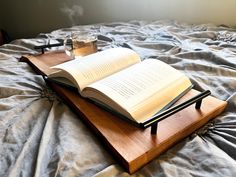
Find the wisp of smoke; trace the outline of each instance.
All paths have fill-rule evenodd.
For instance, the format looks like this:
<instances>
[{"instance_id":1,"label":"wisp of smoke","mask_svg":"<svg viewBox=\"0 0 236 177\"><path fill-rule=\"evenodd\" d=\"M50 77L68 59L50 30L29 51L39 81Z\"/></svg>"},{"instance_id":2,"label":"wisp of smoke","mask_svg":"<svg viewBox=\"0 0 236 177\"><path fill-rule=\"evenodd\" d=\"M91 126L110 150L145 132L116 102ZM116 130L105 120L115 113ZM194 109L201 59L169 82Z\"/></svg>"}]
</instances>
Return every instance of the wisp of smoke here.
<instances>
[{"instance_id":1,"label":"wisp of smoke","mask_svg":"<svg viewBox=\"0 0 236 177\"><path fill-rule=\"evenodd\" d=\"M65 7L61 8L61 11L67 15L69 19L73 26L74 25L75 25L77 21L76 22L76 18L78 21L78 17L81 16L83 16L84 11L82 6L78 5L73 5L72 7L64 6Z\"/></svg>"}]
</instances>

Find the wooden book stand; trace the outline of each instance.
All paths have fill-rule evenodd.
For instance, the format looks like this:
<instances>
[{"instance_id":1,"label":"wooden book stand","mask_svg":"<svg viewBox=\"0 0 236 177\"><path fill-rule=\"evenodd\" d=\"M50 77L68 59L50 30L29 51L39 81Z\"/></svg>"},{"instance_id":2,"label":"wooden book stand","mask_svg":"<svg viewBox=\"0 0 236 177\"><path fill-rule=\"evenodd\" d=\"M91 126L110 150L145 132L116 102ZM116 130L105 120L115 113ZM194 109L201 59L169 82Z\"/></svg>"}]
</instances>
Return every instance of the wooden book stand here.
<instances>
[{"instance_id":1,"label":"wooden book stand","mask_svg":"<svg viewBox=\"0 0 236 177\"><path fill-rule=\"evenodd\" d=\"M48 83L67 103L87 124L101 139L129 173L133 173L152 160L182 139L189 135L215 117L223 111L227 104L226 102L210 96L208 91L204 92L199 96L199 92L193 89L191 90L176 103L182 110L173 111L169 111L169 114L161 115L161 121L159 121L158 125L150 124L143 128L138 128L93 104L80 96L77 92L68 88L52 83ZM62 52L51 52L35 56L24 56L19 60L27 62L34 68L36 72L44 76L46 76L52 72L50 67L69 60L69 57ZM182 109L184 101L189 101L187 105ZM190 100L196 96L197 95L198 99ZM196 102L196 106L192 105Z\"/></svg>"}]
</instances>

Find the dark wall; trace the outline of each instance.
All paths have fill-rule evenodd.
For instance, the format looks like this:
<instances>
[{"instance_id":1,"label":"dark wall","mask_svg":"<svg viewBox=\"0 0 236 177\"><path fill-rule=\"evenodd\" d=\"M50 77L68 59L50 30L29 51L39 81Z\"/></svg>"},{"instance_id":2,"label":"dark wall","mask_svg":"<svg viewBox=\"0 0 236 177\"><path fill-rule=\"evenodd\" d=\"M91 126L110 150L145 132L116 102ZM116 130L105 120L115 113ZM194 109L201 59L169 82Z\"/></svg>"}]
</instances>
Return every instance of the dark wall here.
<instances>
[{"instance_id":1,"label":"dark wall","mask_svg":"<svg viewBox=\"0 0 236 177\"><path fill-rule=\"evenodd\" d=\"M145 0L141 1L133 0L6 0L2 0L0 7L0 28L6 30L11 38L27 38L34 37L41 32L48 32L60 28L69 27L73 25L86 24L116 21L141 20L175 19L175 20L198 24L201 23L209 23L222 24L236 26L236 9L235 11L236 4L236 0L154 0Z\"/></svg>"}]
</instances>

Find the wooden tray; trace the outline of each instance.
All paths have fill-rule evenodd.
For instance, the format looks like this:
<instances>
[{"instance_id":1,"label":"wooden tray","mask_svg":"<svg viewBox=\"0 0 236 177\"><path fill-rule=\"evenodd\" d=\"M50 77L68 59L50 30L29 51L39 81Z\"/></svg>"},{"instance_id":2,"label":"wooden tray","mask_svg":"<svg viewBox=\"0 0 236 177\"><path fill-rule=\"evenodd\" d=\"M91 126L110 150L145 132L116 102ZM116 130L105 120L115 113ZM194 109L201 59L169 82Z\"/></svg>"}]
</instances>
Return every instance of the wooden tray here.
<instances>
[{"instance_id":1,"label":"wooden tray","mask_svg":"<svg viewBox=\"0 0 236 177\"><path fill-rule=\"evenodd\" d=\"M83 98L79 96L78 92L74 91L70 89L53 83L48 83L68 104L87 124L101 139L106 145L112 154L120 161L123 166L129 173L133 173L152 160L182 139L194 132L197 129L201 127L211 119L215 117L223 111L227 104L227 103L211 96L209 96L203 99L201 109L199 110L195 109L195 105L192 105L173 115L159 122L156 136L150 133L150 127L144 130L136 127L106 111L100 108ZM70 60L64 53L53 52L55 53L47 53L36 56L24 56L20 59L29 63L39 74L46 75L53 71L49 67ZM198 94L198 91L192 89L189 93L179 100L180 103Z\"/></svg>"}]
</instances>

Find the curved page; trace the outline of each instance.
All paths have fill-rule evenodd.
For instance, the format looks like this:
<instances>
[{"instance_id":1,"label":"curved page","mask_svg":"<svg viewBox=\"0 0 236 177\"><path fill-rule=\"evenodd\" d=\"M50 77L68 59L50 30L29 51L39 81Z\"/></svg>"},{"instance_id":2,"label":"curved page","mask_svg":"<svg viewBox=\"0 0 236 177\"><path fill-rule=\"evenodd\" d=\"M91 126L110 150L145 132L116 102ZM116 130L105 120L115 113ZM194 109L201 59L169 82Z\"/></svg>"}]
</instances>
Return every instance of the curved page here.
<instances>
[{"instance_id":1,"label":"curved page","mask_svg":"<svg viewBox=\"0 0 236 177\"><path fill-rule=\"evenodd\" d=\"M72 60L68 62L54 66L53 68L59 69L60 71L49 76L50 78L55 77L64 77L68 79L76 85L80 92L88 85L108 76L121 70L132 65L141 61L139 56L133 50L125 48L112 48L83 57L79 59Z\"/></svg>"}]
</instances>

